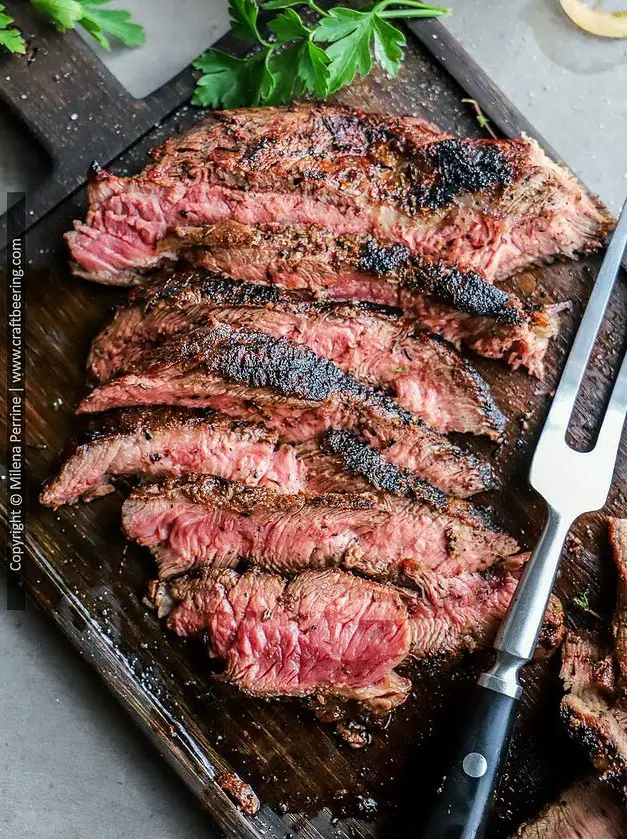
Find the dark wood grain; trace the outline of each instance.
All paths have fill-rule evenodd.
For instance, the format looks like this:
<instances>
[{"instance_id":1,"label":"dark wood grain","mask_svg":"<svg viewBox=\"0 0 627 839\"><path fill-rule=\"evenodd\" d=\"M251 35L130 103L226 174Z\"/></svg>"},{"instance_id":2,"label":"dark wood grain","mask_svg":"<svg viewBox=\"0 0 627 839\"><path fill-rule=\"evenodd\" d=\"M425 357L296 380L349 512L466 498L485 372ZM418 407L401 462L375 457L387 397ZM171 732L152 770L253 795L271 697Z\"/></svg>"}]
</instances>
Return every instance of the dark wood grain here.
<instances>
[{"instance_id":1,"label":"dark wood grain","mask_svg":"<svg viewBox=\"0 0 627 839\"><path fill-rule=\"evenodd\" d=\"M335 737L332 727L317 723L306 706L249 699L214 678L199 649L164 632L141 599L155 567L147 553L125 547L119 528L119 508L125 489L93 503L54 513L37 505L39 485L55 468L56 453L79 425L72 411L83 393L85 358L90 340L121 293L70 277L61 235L85 210L85 194L79 189L32 229L27 241L30 264L27 285L28 332L28 562L24 573L27 591L85 657L191 789L225 835L284 839L289 833L315 838L416 835L437 783L437 756L462 707L473 674L482 663L476 656L457 667L435 662L407 668L416 685L412 696L385 728L375 728L368 750L352 751ZM547 382L540 383L495 362L477 362L511 421L508 441L494 456L505 490L485 499L530 548L542 528L544 511L525 484L529 457L570 339L592 284L599 258L532 271L512 283L539 301L572 300L561 334L549 353ZM585 762L562 732L558 715L560 692L556 661L535 663L527 669L523 709L489 839L501 839L585 768ZM374 110L421 115L456 133L478 136L479 127L461 100L466 94L420 45L411 44L405 69L395 82L376 75L341 95L342 101ZM609 616L613 598L613 579L601 514L580 521L556 589L565 601L570 625L588 625L591 620L570 603L573 593L589 590L591 607ZM574 438L580 445L588 441L593 414L601 408L626 332L627 293L623 283L615 297L592 375L587 379L578 405ZM114 170L135 171L143 165L147 148L200 118L197 111L178 109L113 163ZM243 816L222 791L216 779L229 768L251 783L264 806L257 817ZM625 515L626 450L624 446L607 512Z\"/></svg>"}]
</instances>

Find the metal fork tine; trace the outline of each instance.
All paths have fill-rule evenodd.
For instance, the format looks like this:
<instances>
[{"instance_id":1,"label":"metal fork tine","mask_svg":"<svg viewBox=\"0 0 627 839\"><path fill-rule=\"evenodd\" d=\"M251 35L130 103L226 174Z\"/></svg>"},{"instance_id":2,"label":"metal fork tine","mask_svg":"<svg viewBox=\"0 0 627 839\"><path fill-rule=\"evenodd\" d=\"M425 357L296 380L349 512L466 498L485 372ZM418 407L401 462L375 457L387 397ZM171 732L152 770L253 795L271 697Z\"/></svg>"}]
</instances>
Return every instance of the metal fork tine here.
<instances>
[{"instance_id":1,"label":"metal fork tine","mask_svg":"<svg viewBox=\"0 0 627 839\"><path fill-rule=\"evenodd\" d=\"M626 201L608 247L606 254L568 358L548 415L545 427L566 432L577 395L613 289L627 243L627 201Z\"/></svg>"},{"instance_id":2,"label":"metal fork tine","mask_svg":"<svg viewBox=\"0 0 627 839\"><path fill-rule=\"evenodd\" d=\"M608 481L611 480L611 475L616 459L627 412L627 351L624 356L619 370L599 433L595 447L594 452L600 454L608 474Z\"/></svg>"}]
</instances>

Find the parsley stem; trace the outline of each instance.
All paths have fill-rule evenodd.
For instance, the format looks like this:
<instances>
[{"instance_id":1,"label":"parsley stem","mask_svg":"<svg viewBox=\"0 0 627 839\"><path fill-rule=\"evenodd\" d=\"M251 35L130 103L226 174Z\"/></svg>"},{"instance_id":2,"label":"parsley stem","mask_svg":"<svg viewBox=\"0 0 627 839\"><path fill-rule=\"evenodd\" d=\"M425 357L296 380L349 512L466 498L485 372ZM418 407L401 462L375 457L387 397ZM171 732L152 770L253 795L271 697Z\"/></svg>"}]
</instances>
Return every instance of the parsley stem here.
<instances>
[{"instance_id":1,"label":"parsley stem","mask_svg":"<svg viewBox=\"0 0 627 839\"><path fill-rule=\"evenodd\" d=\"M313 0L306 0L306 5L307 5L318 14L323 17L329 17L328 13L317 5Z\"/></svg>"},{"instance_id":2,"label":"parsley stem","mask_svg":"<svg viewBox=\"0 0 627 839\"><path fill-rule=\"evenodd\" d=\"M379 12L379 11L392 4L399 5L410 8L422 9L426 11L434 12L434 11L447 14L450 13L450 8L446 7L434 6L420 1L422 0L381 0L376 6L375 11ZM402 12L402 9L398 9L394 12ZM400 17L400 14L395 15Z\"/></svg>"},{"instance_id":3,"label":"parsley stem","mask_svg":"<svg viewBox=\"0 0 627 839\"><path fill-rule=\"evenodd\" d=\"M413 18L431 18L449 15L449 10L445 7L431 7L427 9L408 9L379 12L378 16L385 19L402 18L408 19Z\"/></svg>"}]
</instances>

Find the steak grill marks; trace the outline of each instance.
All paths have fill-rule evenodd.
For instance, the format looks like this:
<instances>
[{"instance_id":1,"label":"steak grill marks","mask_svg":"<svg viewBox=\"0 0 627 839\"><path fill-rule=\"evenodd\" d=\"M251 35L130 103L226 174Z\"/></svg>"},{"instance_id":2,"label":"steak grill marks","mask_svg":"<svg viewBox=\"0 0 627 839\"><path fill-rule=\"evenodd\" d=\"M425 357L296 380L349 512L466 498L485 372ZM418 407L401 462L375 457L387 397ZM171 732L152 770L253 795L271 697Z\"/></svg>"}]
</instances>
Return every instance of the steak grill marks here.
<instances>
[{"instance_id":1,"label":"steak grill marks","mask_svg":"<svg viewBox=\"0 0 627 839\"><path fill-rule=\"evenodd\" d=\"M557 333L556 307L526 307L514 296L492 285L476 271L463 270L456 264L422 259L402 244L386 243L367 236L339 236L318 229L274 224L255 229L235 222L224 222L204 228L179 228L162 243L164 255L173 260L181 250L187 262L215 271L221 271L235 278L264 284L271 283L291 289L308 289L321 296L339 300L371 300L381 304L400 308L421 327L436 333L457 346L464 344L479 354L491 358L502 358L514 368L524 366L534 375L541 376L543 359L550 339ZM184 243L195 245L185 249Z\"/></svg>"},{"instance_id":2,"label":"steak grill marks","mask_svg":"<svg viewBox=\"0 0 627 839\"><path fill-rule=\"evenodd\" d=\"M67 237L80 272L92 278L115 282L117 276L155 265L159 261L158 244L176 225L205 225L228 219L254 225L275 222L319 225L340 234L366 233L402 242L432 258L447 254L453 261L501 276L531 263L596 247L609 223L608 215L584 193L569 173L552 163L532 140L460 140L437 134L433 127L402 118L387 119L330 105L289 109L246 110L218 114L180 138L169 140L153 154L157 161L138 176L123 179L102 171L92 179L88 220Z\"/></svg>"},{"instance_id":3,"label":"steak grill marks","mask_svg":"<svg viewBox=\"0 0 627 839\"><path fill-rule=\"evenodd\" d=\"M198 245L182 251L187 261L241 279L299 289L309 289L322 296L339 300L368 300L400 308L420 326L438 334L455 345L465 344L480 355L504 359L515 368L522 365L539 377L542 373L542 362L549 340L557 331L557 320L552 306L526 308L517 298L490 284L478 272L462 270L455 264L420 259L404 245L386 243L363 236L344 236L335 238L332 234L312 228L287 227L274 224L255 229L233 222L227 222L202 229L176 228L177 237L171 236L163 242L164 254L174 259L185 241Z\"/></svg>"},{"instance_id":4,"label":"steak grill marks","mask_svg":"<svg viewBox=\"0 0 627 839\"><path fill-rule=\"evenodd\" d=\"M191 473L212 474L252 486L270 486L284 492L297 492L305 488L304 468L293 447L278 444L277 434L268 431L262 426L237 422L205 410L188 410L162 407L149 409L127 409L107 416L98 424L92 423L87 433L68 447L59 474L46 483L40 497L40 503L53 507L96 498L115 490L111 480L118 476L132 476L152 480L187 475Z\"/></svg>"},{"instance_id":5,"label":"steak grill marks","mask_svg":"<svg viewBox=\"0 0 627 839\"><path fill-rule=\"evenodd\" d=\"M499 440L506 421L492 401L487 385L474 368L449 345L424 333L417 333L412 326L385 310L366 304L319 303L303 300L297 293L232 280L203 271L190 271L180 274L169 274L132 294L129 304L119 308L112 321L93 342L87 368L94 380L104 382L140 358L150 348L175 335L215 319L239 329L254 330L305 345L367 384L388 386L403 406L417 414L439 432L457 431L484 434Z\"/></svg>"},{"instance_id":6,"label":"steak grill marks","mask_svg":"<svg viewBox=\"0 0 627 839\"><path fill-rule=\"evenodd\" d=\"M129 405L154 404L194 405L214 408L241 419L262 420L288 442L314 439L332 427L355 431L370 444L384 451L388 461L401 463L444 491L464 497L490 487L494 480L489 466L453 445L391 399L364 386L330 362L317 356L307 348L259 334L233 330L225 324L197 331L188 341L173 341L150 353L150 357L134 366L125 374L94 390L79 406L79 412L101 411Z\"/></svg>"},{"instance_id":7,"label":"steak grill marks","mask_svg":"<svg viewBox=\"0 0 627 839\"><path fill-rule=\"evenodd\" d=\"M379 500L370 493L282 495L262 488L250 489L215 478L200 477L187 481L169 482L162 486L145 486L134 491L123 506L123 526L128 536L154 551L162 578L177 576L197 566L235 567L242 559L266 569L292 573L311 567L341 566L376 578L398 580L420 586L433 570L446 577L464 570L479 570L519 550L514 538L496 528L480 511L465 503L437 498L432 506L426 498L420 504L412 499L388 496Z\"/></svg>"}]
</instances>

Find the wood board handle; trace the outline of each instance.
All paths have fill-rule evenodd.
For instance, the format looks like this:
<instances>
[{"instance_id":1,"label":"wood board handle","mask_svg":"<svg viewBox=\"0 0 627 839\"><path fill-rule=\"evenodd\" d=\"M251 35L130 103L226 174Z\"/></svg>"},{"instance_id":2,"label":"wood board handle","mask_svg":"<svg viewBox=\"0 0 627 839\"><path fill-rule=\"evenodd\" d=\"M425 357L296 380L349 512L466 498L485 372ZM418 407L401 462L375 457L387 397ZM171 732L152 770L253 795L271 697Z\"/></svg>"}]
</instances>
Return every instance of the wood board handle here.
<instances>
[{"instance_id":1,"label":"wood board handle","mask_svg":"<svg viewBox=\"0 0 627 839\"><path fill-rule=\"evenodd\" d=\"M134 99L107 69L92 50L75 32L59 33L48 19L29 4L6 0L7 13L13 17L28 42L27 56L12 55L3 50L0 56L0 97L43 148L51 164L51 172L38 189L28 197L30 226L85 181L89 165L95 157L105 166L191 95L194 83L192 70L185 70L146 99Z\"/></svg>"}]
</instances>

